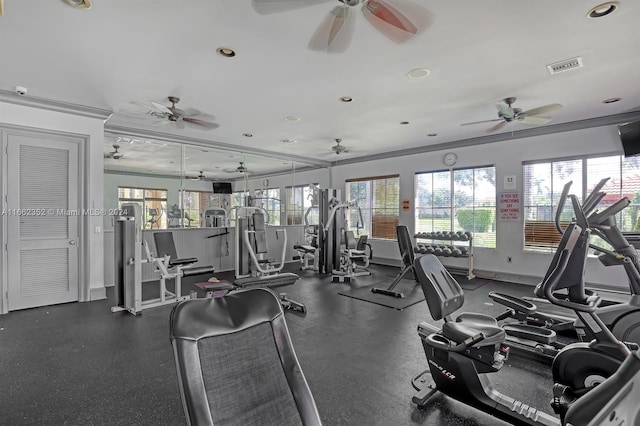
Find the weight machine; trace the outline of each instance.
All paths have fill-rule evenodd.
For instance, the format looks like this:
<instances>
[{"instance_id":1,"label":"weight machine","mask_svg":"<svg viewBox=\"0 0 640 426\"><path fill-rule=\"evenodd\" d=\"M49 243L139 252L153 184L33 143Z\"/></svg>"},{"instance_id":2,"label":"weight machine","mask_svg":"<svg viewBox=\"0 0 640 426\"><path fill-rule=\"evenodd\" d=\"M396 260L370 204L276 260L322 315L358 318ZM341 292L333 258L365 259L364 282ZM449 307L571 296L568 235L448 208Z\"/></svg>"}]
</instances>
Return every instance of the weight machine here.
<instances>
[{"instance_id":1,"label":"weight machine","mask_svg":"<svg viewBox=\"0 0 640 426\"><path fill-rule=\"evenodd\" d=\"M192 267L199 260L195 258L177 258L172 232L159 232L154 234L158 255L154 256L151 252L147 243L142 237L142 215L140 206L136 204L126 204L121 207L123 214L115 219L115 291L116 305L111 308L112 312L126 311L134 315L140 314L142 310L184 300L190 296L181 296L181 277L204 274L215 272L213 266ZM156 267L156 272L160 272L159 289L159 297L144 300L142 294L142 265L146 263L153 263ZM166 289L166 279L173 279L175 283L174 293ZM146 258L141 257L143 248L145 252Z\"/></svg>"},{"instance_id":2,"label":"weight machine","mask_svg":"<svg viewBox=\"0 0 640 426\"><path fill-rule=\"evenodd\" d=\"M340 191L335 189L319 190L318 200L320 221L319 246L320 252L318 262L319 272L325 274L332 273L332 282L350 282L351 278L372 274L367 269L372 253L371 245L366 242L366 237L360 237L360 240L356 241L351 230L346 232L346 214L349 209L357 209L360 223L364 223L360 209L354 202L340 202Z\"/></svg>"},{"instance_id":3,"label":"weight machine","mask_svg":"<svg viewBox=\"0 0 640 426\"><path fill-rule=\"evenodd\" d=\"M236 251L235 262L236 279L233 284L240 288L261 287L276 287L294 284L300 276L287 272L281 272L284 266L287 243L287 236L285 228L275 229L277 239L279 234L283 240L280 258L276 260L265 258L268 254L266 227L264 223L268 223L268 213L262 207L239 207L236 211ZM283 307L296 311L307 312L304 304L289 299L286 294L280 293L280 301Z\"/></svg>"}]
</instances>

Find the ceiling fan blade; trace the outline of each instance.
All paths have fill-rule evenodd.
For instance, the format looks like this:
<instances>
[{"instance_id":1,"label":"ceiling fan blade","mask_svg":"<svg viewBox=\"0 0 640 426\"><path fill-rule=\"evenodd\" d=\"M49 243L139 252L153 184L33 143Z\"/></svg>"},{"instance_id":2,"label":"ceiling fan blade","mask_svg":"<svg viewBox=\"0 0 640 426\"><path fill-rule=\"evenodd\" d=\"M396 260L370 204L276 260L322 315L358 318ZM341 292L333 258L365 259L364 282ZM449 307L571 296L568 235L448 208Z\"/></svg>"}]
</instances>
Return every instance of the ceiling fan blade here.
<instances>
[{"instance_id":1,"label":"ceiling fan blade","mask_svg":"<svg viewBox=\"0 0 640 426\"><path fill-rule=\"evenodd\" d=\"M499 121L503 121L503 119L501 118L496 118L498 119L485 120L473 122L462 123L461 126L472 125L484 123Z\"/></svg>"},{"instance_id":2,"label":"ceiling fan blade","mask_svg":"<svg viewBox=\"0 0 640 426\"><path fill-rule=\"evenodd\" d=\"M492 127L488 129L487 128L487 133L494 132L499 130L503 128L507 123L506 121L501 121L503 122L499 123Z\"/></svg>"},{"instance_id":3,"label":"ceiling fan blade","mask_svg":"<svg viewBox=\"0 0 640 426\"><path fill-rule=\"evenodd\" d=\"M252 8L259 14L265 14L278 13L293 10L327 2L333 0L252 0Z\"/></svg>"},{"instance_id":4,"label":"ceiling fan blade","mask_svg":"<svg viewBox=\"0 0 640 426\"><path fill-rule=\"evenodd\" d=\"M184 129L185 127L185 125L182 119L179 119L175 121L175 124L178 129Z\"/></svg>"},{"instance_id":5,"label":"ceiling fan blade","mask_svg":"<svg viewBox=\"0 0 640 426\"><path fill-rule=\"evenodd\" d=\"M325 51L333 53L341 53L346 51L351 41L355 25L354 15L350 13L350 8L347 6L336 6L326 17L314 33L309 43L308 48L312 50Z\"/></svg>"},{"instance_id":6,"label":"ceiling fan blade","mask_svg":"<svg viewBox=\"0 0 640 426\"><path fill-rule=\"evenodd\" d=\"M531 116L544 114L559 110L560 109L564 107L560 104L555 103L557 104L551 104L544 106L525 111L521 113L522 115Z\"/></svg>"},{"instance_id":7,"label":"ceiling fan blade","mask_svg":"<svg viewBox=\"0 0 640 426\"><path fill-rule=\"evenodd\" d=\"M167 107L159 103L152 101L149 103L159 111L166 114L173 115L173 112Z\"/></svg>"},{"instance_id":8,"label":"ceiling fan blade","mask_svg":"<svg viewBox=\"0 0 640 426\"><path fill-rule=\"evenodd\" d=\"M390 4L382 0L370 0L361 9L363 14L368 21L385 36L397 43L401 43L405 42L418 33L418 29L414 23L410 21L408 17Z\"/></svg>"},{"instance_id":9,"label":"ceiling fan blade","mask_svg":"<svg viewBox=\"0 0 640 426\"><path fill-rule=\"evenodd\" d=\"M203 127L207 129L215 129L219 127L219 124L203 120L198 119L193 117L183 117L182 120L185 123L189 124L196 125L202 128Z\"/></svg>"},{"instance_id":10,"label":"ceiling fan blade","mask_svg":"<svg viewBox=\"0 0 640 426\"><path fill-rule=\"evenodd\" d=\"M551 121L551 118L536 116L522 116L518 118L518 122L534 125L543 125Z\"/></svg>"},{"instance_id":11,"label":"ceiling fan blade","mask_svg":"<svg viewBox=\"0 0 640 426\"><path fill-rule=\"evenodd\" d=\"M499 110L499 114L503 117L511 118L515 116L515 112L513 108L506 104L502 103L496 105L497 109Z\"/></svg>"}]
</instances>

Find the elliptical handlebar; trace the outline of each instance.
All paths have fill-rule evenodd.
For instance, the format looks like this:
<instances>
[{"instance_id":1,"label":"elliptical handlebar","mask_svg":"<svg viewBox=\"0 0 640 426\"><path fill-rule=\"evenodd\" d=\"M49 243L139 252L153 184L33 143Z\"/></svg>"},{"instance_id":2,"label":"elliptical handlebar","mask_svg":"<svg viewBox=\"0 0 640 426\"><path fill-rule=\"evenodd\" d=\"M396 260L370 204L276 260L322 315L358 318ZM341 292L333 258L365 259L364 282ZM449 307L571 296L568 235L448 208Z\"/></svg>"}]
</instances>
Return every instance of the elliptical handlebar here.
<instances>
[{"instance_id":1,"label":"elliptical handlebar","mask_svg":"<svg viewBox=\"0 0 640 426\"><path fill-rule=\"evenodd\" d=\"M555 224L556 228L560 234L565 233L560 224L560 219L570 188L572 184L571 180L564 185L558 204L555 217Z\"/></svg>"}]
</instances>

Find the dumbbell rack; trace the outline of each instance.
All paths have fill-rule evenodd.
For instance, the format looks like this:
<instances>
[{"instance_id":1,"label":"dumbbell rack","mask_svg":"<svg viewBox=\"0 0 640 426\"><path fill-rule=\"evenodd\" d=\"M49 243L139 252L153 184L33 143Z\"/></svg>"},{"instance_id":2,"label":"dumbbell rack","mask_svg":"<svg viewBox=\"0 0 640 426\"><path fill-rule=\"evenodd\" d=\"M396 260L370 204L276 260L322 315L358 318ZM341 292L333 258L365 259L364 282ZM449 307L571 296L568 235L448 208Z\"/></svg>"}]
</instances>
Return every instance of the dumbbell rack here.
<instances>
[{"instance_id":1,"label":"dumbbell rack","mask_svg":"<svg viewBox=\"0 0 640 426\"><path fill-rule=\"evenodd\" d=\"M437 256L452 257L463 257L468 258L467 280L475 278L473 262L473 235L469 232L422 232L414 235L415 240L430 240L434 242L449 242L449 245L436 244L438 245L428 245L418 243L414 250L417 254L431 253ZM463 250L461 254L455 256L452 252L454 249ZM462 247L456 244L458 242L467 242L468 247ZM426 247L432 247L431 251Z\"/></svg>"}]
</instances>

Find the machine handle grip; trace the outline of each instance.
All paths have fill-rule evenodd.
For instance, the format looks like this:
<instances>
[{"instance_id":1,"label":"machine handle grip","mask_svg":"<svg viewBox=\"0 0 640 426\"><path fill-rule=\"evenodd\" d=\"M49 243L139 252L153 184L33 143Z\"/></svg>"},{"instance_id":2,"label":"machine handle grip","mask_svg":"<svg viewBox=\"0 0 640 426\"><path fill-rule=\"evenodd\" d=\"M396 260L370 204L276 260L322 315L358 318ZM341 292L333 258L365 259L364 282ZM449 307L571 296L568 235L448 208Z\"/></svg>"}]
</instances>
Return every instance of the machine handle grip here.
<instances>
[{"instance_id":1,"label":"machine handle grip","mask_svg":"<svg viewBox=\"0 0 640 426\"><path fill-rule=\"evenodd\" d=\"M485 334L481 332L473 336L466 339L466 340L459 344L449 348L449 352L461 352L466 349L475 345L486 338Z\"/></svg>"}]
</instances>

